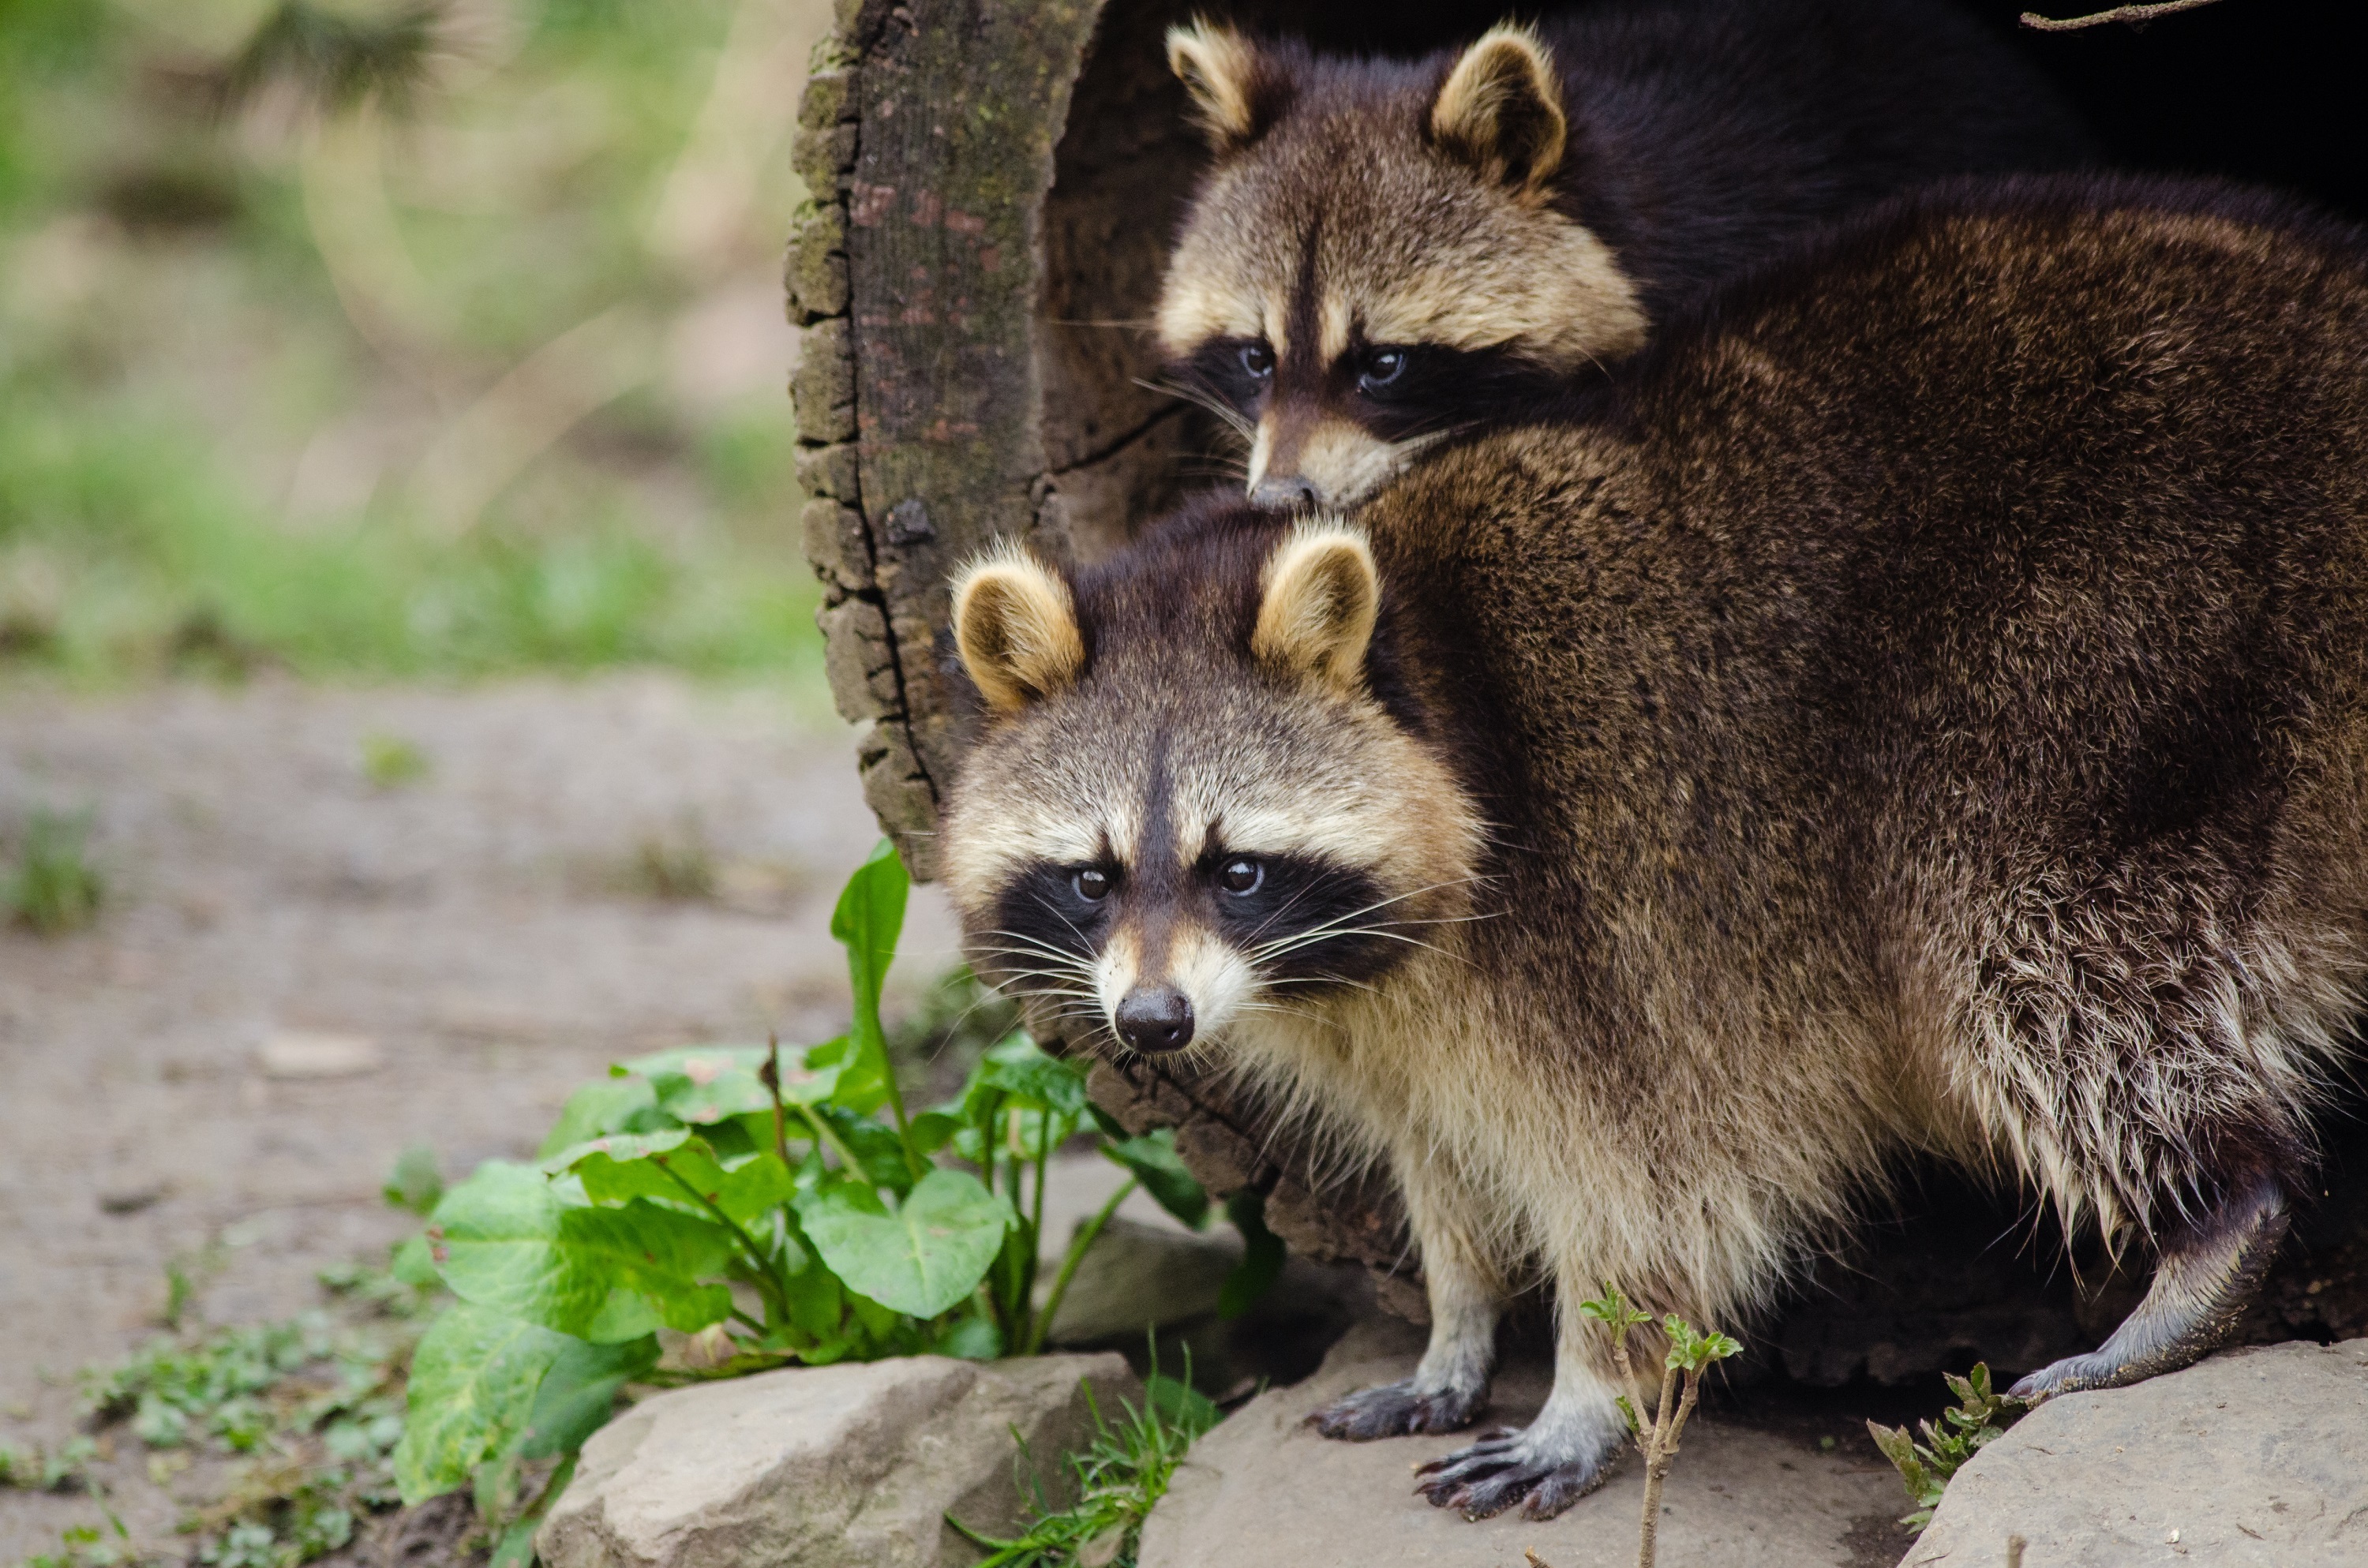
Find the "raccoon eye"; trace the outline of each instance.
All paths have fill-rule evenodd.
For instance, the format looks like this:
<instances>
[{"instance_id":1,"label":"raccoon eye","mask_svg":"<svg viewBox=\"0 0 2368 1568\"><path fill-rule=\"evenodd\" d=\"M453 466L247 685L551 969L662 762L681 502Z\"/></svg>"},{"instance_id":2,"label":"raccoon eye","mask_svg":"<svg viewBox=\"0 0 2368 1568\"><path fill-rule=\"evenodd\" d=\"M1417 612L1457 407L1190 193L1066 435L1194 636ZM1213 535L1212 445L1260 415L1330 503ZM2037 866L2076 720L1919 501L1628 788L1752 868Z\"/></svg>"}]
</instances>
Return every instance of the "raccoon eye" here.
<instances>
[{"instance_id":1,"label":"raccoon eye","mask_svg":"<svg viewBox=\"0 0 2368 1568\"><path fill-rule=\"evenodd\" d=\"M1380 348L1367 355L1360 380L1360 388L1370 392L1388 386L1398 380L1406 369L1408 358L1405 350L1398 348Z\"/></svg>"},{"instance_id":2,"label":"raccoon eye","mask_svg":"<svg viewBox=\"0 0 2368 1568\"><path fill-rule=\"evenodd\" d=\"M1256 892L1262 884L1264 878L1264 866L1257 860L1246 858L1237 858L1225 863L1219 871L1218 881L1226 892L1237 895L1247 895Z\"/></svg>"},{"instance_id":3,"label":"raccoon eye","mask_svg":"<svg viewBox=\"0 0 2368 1568\"><path fill-rule=\"evenodd\" d=\"M1273 352L1268 345L1262 342L1254 342L1244 345L1239 351L1239 359L1244 370L1254 379L1264 380L1272 373L1275 362Z\"/></svg>"},{"instance_id":4,"label":"raccoon eye","mask_svg":"<svg viewBox=\"0 0 2368 1568\"><path fill-rule=\"evenodd\" d=\"M1111 888L1111 880L1107 873L1099 869L1088 868L1076 872L1073 877L1073 886L1079 896L1088 902L1099 902L1108 895Z\"/></svg>"}]
</instances>

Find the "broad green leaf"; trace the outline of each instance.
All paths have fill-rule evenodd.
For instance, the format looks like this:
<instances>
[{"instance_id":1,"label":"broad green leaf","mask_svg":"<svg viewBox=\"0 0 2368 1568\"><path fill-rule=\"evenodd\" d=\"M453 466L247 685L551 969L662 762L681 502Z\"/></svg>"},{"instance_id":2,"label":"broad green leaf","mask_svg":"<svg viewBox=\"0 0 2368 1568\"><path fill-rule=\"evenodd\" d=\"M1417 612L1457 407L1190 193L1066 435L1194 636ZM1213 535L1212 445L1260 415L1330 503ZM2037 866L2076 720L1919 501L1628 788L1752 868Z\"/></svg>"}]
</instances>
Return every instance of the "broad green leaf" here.
<instances>
[{"instance_id":1,"label":"broad green leaf","mask_svg":"<svg viewBox=\"0 0 2368 1568\"><path fill-rule=\"evenodd\" d=\"M655 1111L655 1096L647 1080L641 1078L612 1078L586 1085L572 1094L537 1154L545 1159L570 1146L601 1135L628 1130L642 1115Z\"/></svg>"},{"instance_id":2,"label":"broad green leaf","mask_svg":"<svg viewBox=\"0 0 2368 1568\"><path fill-rule=\"evenodd\" d=\"M1143 1187L1166 1210L1187 1226L1195 1230L1204 1227L1210 1212L1209 1195L1175 1153L1172 1131L1160 1129L1153 1133L1101 1145L1104 1155L1136 1176Z\"/></svg>"},{"instance_id":3,"label":"broad green leaf","mask_svg":"<svg viewBox=\"0 0 2368 1568\"><path fill-rule=\"evenodd\" d=\"M791 1173L776 1155L768 1153L750 1156L727 1168L702 1142L693 1139L671 1149L653 1151L638 1158L592 1148L575 1167L592 1203L618 1208L637 1198L700 1218L709 1217L708 1203L744 1227L789 1199L791 1194Z\"/></svg>"},{"instance_id":4,"label":"broad green leaf","mask_svg":"<svg viewBox=\"0 0 2368 1568\"><path fill-rule=\"evenodd\" d=\"M1070 1119L1083 1117L1087 1104L1085 1075L1078 1066L1046 1054L1023 1034L1016 1034L992 1050L981 1063L973 1081L996 1087Z\"/></svg>"},{"instance_id":5,"label":"broad green leaf","mask_svg":"<svg viewBox=\"0 0 2368 1568\"><path fill-rule=\"evenodd\" d=\"M426 1144L413 1144L402 1151L382 1189L382 1196L389 1204L424 1217L433 1210L445 1187L434 1150Z\"/></svg>"},{"instance_id":6,"label":"broad green leaf","mask_svg":"<svg viewBox=\"0 0 2368 1568\"><path fill-rule=\"evenodd\" d=\"M885 1307L920 1318L933 1317L971 1294L992 1263L1014 1218L1008 1204L966 1173L937 1168L927 1173L893 1213L872 1189L849 1182L835 1184L801 1199L796 1209L803 1229L826 1265L852 1290Z\"/></svg>"},{"instance_id":7,"label":"broad green leaf","mask_svg":"<svg viewBox=\"0 0 2368 1568\"><path fill-rule=\"evenodd\" d=\"M390 1272L397 1280L418 1289L425 1289L440 1283L428 1238L424 1233L412 1235L395 1246L391 1258Z\"/></svg>"},{"instance_id":8,"label":"broad green leaf","mask_svg":"<svg viewBox=\"0 0 2368 1568\"><path fill-rule=\"evenodd\" d=\"M1217 1312L1222 1319L1233 1319L1244 1315L1269 1290L1280 1275L1285 1260L1285 1245L1263 1223L1263 1195L1250 1189L1234 1194L1226 1202L1226 1214L1244 1236L1245 1256L1221 1286Z\"/></svg>"},{"instance_id":9,"label":"broad green leaf","mask_svg":"<svg viewBox=\"0 0 2368 1568\"><path fill-rule=\"evenodd\" d=\"M870 858L849 879L833 913L830 934L846 948L853 998L852 1037L859 1051L855 1060L890 1072L879 1008L885 975L894 960L904 918L909 885L907 875L891 843L883 838Z\"/></svg>"},{"instance_id":10,"label":"broad green leaf","mask_svg":"<svg viewBox=\"0 0 2368 1568\"><path fill-rule=\"evenodd\" d=\"M570 1339L552 1364L537 1391L519 1450L521 1459L537 1459L573 1454L612 1415L617 1394L626 1382L646 1374L656 1365L660 1352L655 1335L612 1345L598 1345Z\"/></svg>"},{"instance_id":11,"label":"broad green leaf","mask_svg":"<svg viewBox=\"0 0 2368 1568\"><path fill-rule=\"evenodd\" d=\"M905 1154L904 1145L893 1128L866 1117L858 1117L836 1106L820 1106L814 1109L859 1161L862 1176L871 1183L901 1193L909 1189L915 1178Z\"/></svg>"},{"instance_id":12,"label":"broad green leaf","mask_svg":"<svg viewBox=\"0 0 2368 1568\"><path fill-rule=\"evenodd\" d=\"M699 1125L712 1124L729 1117L771 1108L771 1095L757 1075L769 1053L767 1047L711 1045L676 1049L631 1060L622 1065L649 1081L659 1111L680 1121Z\"/></svg>"},{"instance_id":13,"label":"broad green leaf","mask_svg":"<svg viewBox=\"0 0 2368 1568\"><path fill-rule=\"evenodd\" d=\"M801 1103L835 1106L857 1116L871 1117L887 1103L889 1097L888 1069L884 1051L866 1051L850 1033L810 1048L804 1054L803 1068L828 1085L826 1089L815 1094L801 1089Z\"/></svg>"},{"instance_id":14,"label":"broad green leaf","mask_svg":"<svg viewBox=\"0 0 2368 1568\"><path fill-rule=\"evenodd\" d=\"M543 1376L571 1342L566 1335L463 1301L448 1309L429 1326L414 1353L409 1378L404 1431L393 1457L403 1501L414 1505L471 1483L477 1467L509 1448L528 1425Z\"/></svg>"},{"instance_id":15,"label":"broad green leaf","mask_svg":"<svg viewBox=\"0 0 2368 1568\"><path fill-rule=\"evenodd\" d=\"M541 1174L531 1168L491 1161L439 1203L430 1233L442 1278L462 1300L600 1344L638 1338L662 1324L689 1332L723 1319L730 1311L729 1291L700 1281L722 1274L734 1253L732 1237L722 1226L640 1201L612 1209L565 1206Z\"/></svg>"},{"instance_id":16,"label":"broad green leaf","mask_svg":"<svg viewBox=\"0 0 2368 1568\"><path fill-rule=\"evenodd\" d=\"M575 1169L579 1164L596 1153L605 1155L615 1162L637 1161L648 1155L676 1149L693 1136L689 1129L678 1127L653 1132L603 1135L568 1146L541 1159L541 1168L550 1176Z\"/></svg>"},{"instance_id":17,"label":"broad green leaf","mask_svg":"<svg viewBox=\"0 0 2368 1568\"><path fill-rule=\"evenodd\" d=\"M908 1132L915 1153L925 1157L946 1146L960 1130L961 1124L956 1118L942 1111L930 1111L914 1117L908 1126Z\"/></svg>"},{"instance_id":18,"label":"broad green leaf","mask_svg":"<svg viewBox=\"0 0 2368 1568\"><path fill-rule=\"evenodd\" d=\"M956 1320L932 1341L929 1347L930 1354L980 1361L991 1361L1001 1358L1005 1348L1002 1334L992 1320L982 1316L965 1316Z\"/></svg>"}]
</instances>

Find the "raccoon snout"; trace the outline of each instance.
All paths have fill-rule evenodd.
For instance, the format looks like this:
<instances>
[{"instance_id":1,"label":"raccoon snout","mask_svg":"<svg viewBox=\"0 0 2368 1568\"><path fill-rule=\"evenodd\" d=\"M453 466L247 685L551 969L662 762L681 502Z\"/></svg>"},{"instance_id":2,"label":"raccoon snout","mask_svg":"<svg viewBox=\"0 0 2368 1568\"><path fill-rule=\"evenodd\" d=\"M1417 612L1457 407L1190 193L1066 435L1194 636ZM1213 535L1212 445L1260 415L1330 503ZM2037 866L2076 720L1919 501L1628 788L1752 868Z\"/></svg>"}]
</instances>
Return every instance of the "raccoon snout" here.
<instances>
[{"instance_id":1,"label":"raccoon snout","mask_svg":"<svg viewBox=\"0 0 2368 1568\"><path fill-rule=\"evenodd\" d=\"M1147 1054L1173 1051L1190 1043L1194 1032L1194 1010L1189 998L1173 985L1159 984L1135 987L1127 994L1115 1011L1115 1027L1130 1048Z\"/></svg>"},{"instance_id":2,"label":"raccoon snout","mask_svg":"<svg viewBox=\"0 0 2368 1568\"><path fill-rule=\"evenodd\" d=\"M1250 498L1253 505L1264 510L1285 511L1312 507L1318 499L1314 484L1304 477L1293 475L1286 477L1269 477L1261 480L1252 492Z\"/></svg>"}]
</instances>

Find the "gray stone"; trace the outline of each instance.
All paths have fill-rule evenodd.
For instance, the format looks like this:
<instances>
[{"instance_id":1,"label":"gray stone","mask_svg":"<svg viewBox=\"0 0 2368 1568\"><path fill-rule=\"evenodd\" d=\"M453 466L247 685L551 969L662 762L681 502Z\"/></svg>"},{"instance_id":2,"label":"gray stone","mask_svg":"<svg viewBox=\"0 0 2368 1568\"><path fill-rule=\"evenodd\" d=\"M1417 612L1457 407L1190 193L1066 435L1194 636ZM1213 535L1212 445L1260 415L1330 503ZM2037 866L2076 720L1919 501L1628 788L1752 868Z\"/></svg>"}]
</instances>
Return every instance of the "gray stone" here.
<instances>
[{"instance_id":1,"label":"gray stone","mask_svg":"<svg viewBox=\"0 0 2368 1568\"><path fill-rule=\"evenodd\" d=\"M1622 1456L1610 1483L1555 1520L1539 1525L1511 1514L1475 1523L1431 1506L1412 1493L1412 1467L1470 1441L1469 1436L1411 1437L1360 1444L1324 1440L1302 1424L1314 1408L1357 1387L1407 1376L1421 1349L1419 1332L1390 1319L1360 1324L1306 1383L1258 1396L1194 1447L1148 1522L1140 1557L1141 1568L1306 1568L1312 1564L1386 1563L1395 1568L1518 1568L1531 1551L1553 1568L1627 1568L1635 1562L1643 1473L1633 1449ZM1748 1568L1839 1568L1865 1560L1850 1537L1884 1528L1905 1508L1896 1475L1845 1449L1827 1453L1793 1437L1772 1435L1697 1415L1689 1424L1663 1495L1659 1561L1670 1564ZM1547 1392L1546 1369L1515 1363L1498 1377L1490 1420L1525 1423Z\"/></svg>"},{"instance_id":2,"label":"gray stone","mask_svg":"<svg viewBox=\"0 0 2368 1568\"><path fill-rule=\"evenodd\" d=\"M1092 1426L1083 1382L1106 1412L1140 1389L1118 1356L1052 1356L985 1365L934 1357L786 1370L670 1391L642 1402L587 1442L578 1472L542 1526L536 1545L547 1568L951 1568L982 1556L943 1522L948 1512L985 1534L1008 1534L1023 1517L1013 1429L1025 1439L1048 1495L1058 1495L1063 1451L1081 1448Z\"/></svg>"},{"instance_id":3,"label":"gray stone","mask_svg":"<svg viewBox=\"0 0 2368 1568\"><path fill-rule=\"evenodd\" d=\"M2368 1338L2330 1346L2296 1343L2226 1352L2187 1369L2123 1389L2072 1394L2043 1404L1980 1453L1953 1479L1931 1525L1903 1561L1909 1567L2003 1564L2009 1534L2025 1538L2027 1568L2186 1562L2283 1568L2368 1563Z\"/></svg>"},{"instance_id":4,"label":"gray stone","mask_svg":"<svg viewBox=\"0 0 2368 1568\"><path fill-rule=\"evenodd\" d=\"M1199 1235L1172 1223L1162 1225L1113 1217L1084 1256L1055 1315L1049 1334L1055 1343L1076 1345L1140 1336L1147 1327L1179 1323L1215 1312L1224 1283L1240 1263L1243 1249L1237 1233L1230 1227Z\"/></svg>"}]
</instances>

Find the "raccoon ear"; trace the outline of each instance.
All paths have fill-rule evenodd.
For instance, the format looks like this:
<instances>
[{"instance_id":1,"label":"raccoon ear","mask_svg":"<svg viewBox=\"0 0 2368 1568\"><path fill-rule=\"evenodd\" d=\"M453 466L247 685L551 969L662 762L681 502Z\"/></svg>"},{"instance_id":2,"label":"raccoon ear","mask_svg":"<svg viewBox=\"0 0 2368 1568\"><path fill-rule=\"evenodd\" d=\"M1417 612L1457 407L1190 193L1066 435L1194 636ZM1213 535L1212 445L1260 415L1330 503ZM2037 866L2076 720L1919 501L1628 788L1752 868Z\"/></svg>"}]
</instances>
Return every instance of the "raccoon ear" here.
<instances>
[{"instance_id":1,"label":"raccoon ear","mask_svg":"<svg viewBox=\"0 0 2368 1568\"><path fill-rule=\"evenodd\" d=\"M1345 693L1361 689L1365 659L1375 627L1380 592L1377 569L1364 536L1337 522L1301 525L1276 549L1262 574L1262 597L1251 642L1252 654L1281 672L1314 678Z\"/></svg>"},{"instance_id":2,"label":"raccoon ear","mask_svg":"<svg viewBox=\"0 0 2368 1568\"><path fill-rule=\"evenodd\" d=\"M1167 36L1167 59L1172 71L1184 84L1211 149L1222 157L1240 151L1262 136L1281 116L1290 98L1288 81L1248 39L1229 28L1198 19L1190 24L1170 28Z\"/></svg>"},{"instance_id":3,"label":"raccoon ear","mask_svg":"<svg viewBox=\"0 0 2368 1568\"><path fill-rule=\"evenodd\" d=\"M1432 107L1429 124L1433 141L1492 181L1510 187L1524 201L1542 200L1565 153L1567 129L1550 52L1534 32L1523 26L1501 25L1489 30L1465 51L1450 73Z\"/></svg>"},{"instance_id":4,"label":"raccoon ear","mask_svg":"<svg viewBox=\"0 0 2368 1568\"><path fill-rule=\"evenodd\" d=\"M969 565L959 574L952 590L952 616L957 647L966 671L992 707L1014 713L1072 685L1083 669L1086 654L1070 593L1064 581L1022 550L1007 546Z\"/></svg>"}]
</instances>

